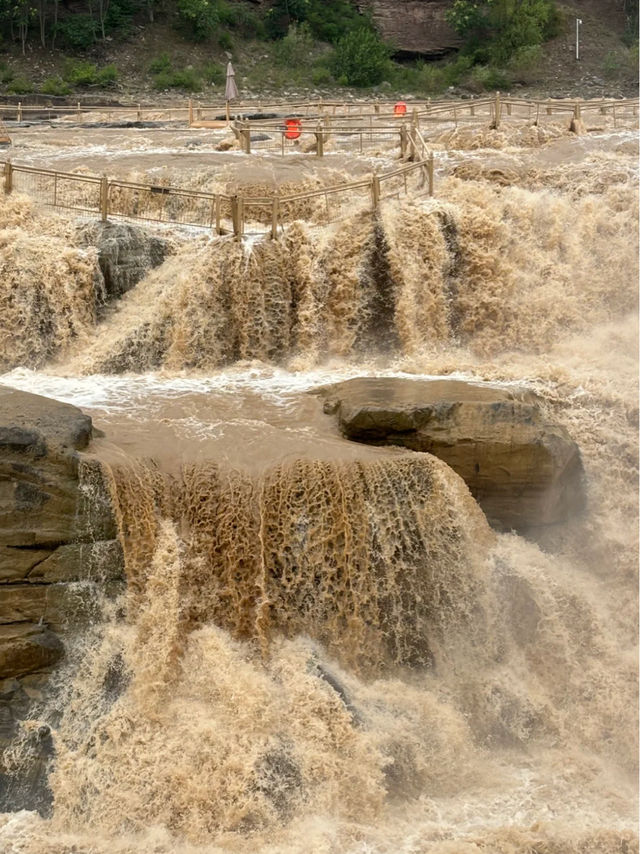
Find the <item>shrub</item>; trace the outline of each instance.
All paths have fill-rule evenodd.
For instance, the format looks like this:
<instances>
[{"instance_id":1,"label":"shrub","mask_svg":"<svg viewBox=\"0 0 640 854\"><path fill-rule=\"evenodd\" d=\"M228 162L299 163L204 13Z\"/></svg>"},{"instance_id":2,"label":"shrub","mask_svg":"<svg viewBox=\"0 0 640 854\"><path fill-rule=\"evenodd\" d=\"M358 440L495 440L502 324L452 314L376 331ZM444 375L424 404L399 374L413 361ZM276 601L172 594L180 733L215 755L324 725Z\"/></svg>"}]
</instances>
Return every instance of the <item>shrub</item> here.
<instances>
[{"instance_id":1,"label":"shrub","mask_svg":"<svg viewBox=\"0 0 640 854\"><path fill-rule=\"evenodd\" d=\"M68 60L65 64L63 76L66 81L73 86L81 88L96 84L98 74L98 70L96 65L87 61L77 60Z\"/></svg>"},{"instance_id":2,"label":"shrub","mask_svg":"<svg viewBox=\"0 0 640 854\"><path fill-rule=\"evenodd\" d=\"M375 33L364 27L348 32L336 45L333 61L333 73L336 78L345 78L348 85L363 87L377 85L383 80L389 67L390 50L379 38Z\"/></svg>"},{"instance_id":3,"label":"shrub","mask_svg":"<svg viewBox=\"0 0 640 854\"><path fill-rule=\"evenodd\" d=\"M95 42L97 26L96 22L91 16L84 14L72 14L59 21L56 28L56 35L60 37L63 46L75 50L86 50Z\"/></svg>"},{"instance_id":4,"label":"shrub","mask_svg":"<svg viewBox=\"0 0 640 854\"><path fill-rule=\"evenodd\" d=\"M217 63L209 63L202 68L202 75L206 82L215 85L220 85L224 83L226 79L226 75L225 70L221 64Z\"/></svg>"},{"instance_id":5,"label":"shrub","mask_svg":"<svg viewBox=\"0 0 640 854\"><path fill-rule=\"evenodd\" d=\"M329 69L325 66L317 66L312 71L311 79L314 86L327 86L333 84L333 77Z\"/></svg>"},{"instance_id":6,"label":"shrub","mask_svg":"<svg viewBox=\"0 0 640 854\"><path fill-rule=\"evenodd\" d=\"M292 24L289 28L287 35L276 44L274 50L274 58L277 63L284 66L295 67L300 67L305 65L309 62L309 58L314 46L313 40L309 26L303 23L298 25Z\"/></svg>"},{"instance_id":7,"label":"shrub","mask_svg":"<svg viewBox=\"0 0 640 854\"><path fill-rule=\"evenodd\" d=\"M418 85L427 95L437 94L443 91L446 87L445 75L442 67L430 64L425 64L420 70Z\"/></svg>"},{"instance_id":8,"label":"shrub","mask_svg":"<svg viewBox=\"0 0 640 854\"><path fill-rule=\"evenodd\" d=\"M118 72L115 65L111 64L103 67L102 69L98 70L96 77L96 84L104 88L112 88L118 77Z\"/></svg>"},{"instance_id":9,"label":"shrub","mask_svg":"<svg viewBox=\"0 0 640 854\"><path fill-rule=\"evenodd\" d=\"M531 45L522 47L515 51L508 65L508 68L518 82L526 83L531 82L536 76L535 72L540 67L543 58L541 46L537 45Z\"/></svg>"},{"instance_id":10,"label":"shrub","mask_svg":"<svg viewBox=\"0 0 640 854\"><path fill-rule=\"evenodd\" d=\"M446 19L465 40L465 52L475 55L476 60L485 62L490 58L498 64L505 64L519 48L538 44L558 33L562 27L562 19L552 0L456 0L446 13Z\"/></svg>"},{"instance_id":11,"label":"shrub","mask_svg":"<svg viewBox=\"0 0 640 854\"><path fill-rule=\"evenodd\" d=\"M175 71L164 71L155 76L153 83L154 88L158 90L163 90L171 88L175 88L193 92L201 91L202 86L199 78L194 69L186 69Z\"/></svg>"},{"instance_id":12,"label":"shrub","mask_svg":"<svg viewBox=\"0 0 640 854\"><path fill-rule=\"evenodd\" d=\"M349 0L299 0L274 0L265 20L265 26L268 36L276 40L285 36L292 24L307 23L314 36L320 40L335 44L346 34L352 30L363 26L365 20Z\"/></svg>"},{"instance_id":13,"label":"shrub","mask_svg":"<svg viewBox=\"0 0 640 854\"><path fill-rule=\"evenodd\" d=\"M61 96L70 94L72 90L68 83L67 83L59 76L54 76L46 79L40 89L41 93L45 94Z\"/></svg>"},{"instance_id":14,"label":"shrub","mask_svg":"<svg viewBox=\"0 0 640 854\"><path fill-rule=\"evenodd\" d=\"M472 69L466 85L470 90L475 92L503 90L508 89L511 81L505 71L494 67L478 65Z\"/></svg>"},{"instance_id":15,"label":"shrub","mask_svg":"<svg viewBox=\"0 0 640 854\"><path fill-rule=\"evenodd\" d=\"M167 52L163 52L153 59L149 65L149 72L152 74L157 74L171 70L171 60Z\"/></svg>"},{"instance_id":16,"label":"shrub","mask_svg":"<svg viewBox=\"0 0 640 854\"><path fill-rule=\"evenodd\" d=\"M229 32L224 30L219 33L218 39L218 44L221 49L228 51L232 50L233 46L233 42L231 36Z\"/></svg>"},{"instance_id":17,"label":"shrub","mask_svg":"<svg viewBox=\"0 0 640 854\"><path fill-rule=\"evenodd\" d=\"M32 82L26 78L21 76L14 77L8 84L7 91L10 93L19 95L32 93L34 90L34 86Z\"/></svg>"},{"instance_id":18,"label":"shrub","mask_svg":"<svg viewBox=\"0 0 640 854\"><path fill-rule=\"evenodd\" d=\"M99 86L105 88L111 88L116 81L118 76L117 68L113 65L106 66L99 70L96 65L87 61L79 61L70 60L65 64L64 75L64 80L72 86L79 88L84 88L92 86Z\"/></svg>"},{"instance_id":19,"label":"shrub","mask_svg":"<svg viewBox=\"0 0 640 854\"><path fill-rule=\"evenodd\" d=\"M623 48L613 51L609 51L603 60L602 69L604 76L610 79L630 77L637 78L638 70L638 46L637 44L629 48Z\"/></svg>"},{"instance_id":20,"label":"shrub","mask_svg":"<svg viewBox=\"0 0 640 854\"><path fill-rule=\"evenodd\" d=\"M14 76L13 72L5 62L0 62L0 83L9 83L13 80Z\"/></svg>"},{"instance_id":21,"label":"shrub","mask_svg":"<svg viewBox=\"0 0 640 854\"><path fill-rule=\"evenodd\" d=\"M235 14L234 21L232 25L244 38L249 39L253 38L262 39L266 38L266 29L262 18L252 9L250 9L243 5L234 6Z\"/></svg>"}]
</instances>

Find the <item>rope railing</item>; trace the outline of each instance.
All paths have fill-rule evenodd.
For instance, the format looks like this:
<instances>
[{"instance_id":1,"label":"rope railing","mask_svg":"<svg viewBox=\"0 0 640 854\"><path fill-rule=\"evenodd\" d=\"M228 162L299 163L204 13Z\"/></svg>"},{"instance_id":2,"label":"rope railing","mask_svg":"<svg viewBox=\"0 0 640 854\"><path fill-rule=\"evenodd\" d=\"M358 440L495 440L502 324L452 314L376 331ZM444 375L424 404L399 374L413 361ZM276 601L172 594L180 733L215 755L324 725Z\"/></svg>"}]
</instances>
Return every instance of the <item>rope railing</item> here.
<instances>
[{"instance_id":1,"label":"rope railing","mask_svg":"<svg viewBox=\"0 0 640 854\"><path fill-rule=\"evenodd\" d=\"M42 204L58 209L93 214L105 221L114 218L210 229L219 235L232 234L239 240L245 232L247 224L267 226L272 238L277 237L278 231L286 224L300 218L319 218L324 222L331 222L340 212L345 201L351 206L356 198L363 198L375 210L382 199L409 193L409 177L417 176L420 183L416 190L427 188L428 194L433 195L433 154L429 159L413 163L369 178L287 195L251 196L246 190L233 195L111 179L107 177L63 172L13 164L10 160L0 161L4 193L23 192L35 198ZM319 200L325 203L323 212L319 213L313 203Z\"/></svg>"}]
</instances>

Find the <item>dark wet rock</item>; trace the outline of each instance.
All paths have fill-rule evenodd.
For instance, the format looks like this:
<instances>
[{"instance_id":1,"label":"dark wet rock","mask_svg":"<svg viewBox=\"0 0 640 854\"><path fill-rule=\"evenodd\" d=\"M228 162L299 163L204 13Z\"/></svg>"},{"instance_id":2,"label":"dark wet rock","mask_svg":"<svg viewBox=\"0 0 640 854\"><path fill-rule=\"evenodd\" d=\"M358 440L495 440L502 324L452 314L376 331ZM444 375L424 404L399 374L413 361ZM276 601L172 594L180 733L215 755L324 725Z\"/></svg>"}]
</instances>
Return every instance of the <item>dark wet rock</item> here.
<instances>
[{"instance_id":1,"label":"dark wet rock","mask_svg":"<svg viewBox=\"0 0 640 854\"><path fill-rule=\"evenodd\" d=\"M264 754L256 767L254 772L256 781L255 788L262 793L271 802L281 818L285 819L291 816L302 789L302 773L296 761L286 749L283 747L274 749Z\"/></svg>"},{"instance_id":2,"label":"dark wet rock","mask_svg":"<svg viewBox=\"0 0 640 854\"><path fill-rule=\"evenodd\" d=\"M584 506L583 471L579 449L563 427L547 420L536 396L526 390L501 388L450 380L425 381L395 378L357 378L320 390L325 398L325 412L335 414L341 431L348 439L378 445L398 445L437 456L453 468L463 479L493 525L500 529L513 529L523 532L563 521Z\"/></svg>"},{"instance_id":3,"label":"dark wet rock","mask_svg":"<svg viewBox=\"0 0 640 854\"><path fill-rule=\"evenodd\" d=\"M109 704L113 704L125 691L131 679L131 675L128 670L122 655L118 653L111 660L108 664L103 681L103 691L105 698Z\"/></svg>"},{"instance_id":4,"label":"dark wet rock","mask_svg":"<svg viewBox=\"0 0 640 854\"><path fill-rule=\"evenodd\" d=\"M19 622L6 625L0 625L0 679L19 676L49 667L56 663L63 656L63 645L59 638L43 625L25 622Z\"/></svg>"},{"instance_id":5,"label":"dark wet rock","mask_svg":"<svg viewBox=\"0 0 640 854\"><path fill-rule=\"evenodd\" d=\"M104 283L104 295L107 300L119 298L142 280L149 271L160 265L171 251L169 242L137 226L119 222L93 222L82 228L80 235L81 241L98 248L98 260Z\"/></svg>"}]
</instances>

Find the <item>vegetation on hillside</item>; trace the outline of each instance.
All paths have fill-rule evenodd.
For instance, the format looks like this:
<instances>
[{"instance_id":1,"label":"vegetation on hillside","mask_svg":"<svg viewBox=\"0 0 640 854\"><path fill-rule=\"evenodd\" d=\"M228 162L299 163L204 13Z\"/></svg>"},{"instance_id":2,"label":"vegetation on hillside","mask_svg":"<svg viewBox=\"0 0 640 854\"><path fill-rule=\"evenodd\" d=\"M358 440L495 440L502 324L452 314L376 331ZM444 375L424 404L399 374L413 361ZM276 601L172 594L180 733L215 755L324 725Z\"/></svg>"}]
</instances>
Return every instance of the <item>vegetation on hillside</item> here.
<instances>
[{"instance_id":1,"label":"vegetation on hillside","mask_svg":"<svg viewBox=\"0 0 640 854\"><path fill-rule=\"evenodd\" d=\"M274 0L262 7L243 0L0 0L0 51L10 57L39 50L59 58L53 75L45 79L32 80L27 65L17 74L11 61L0 59L0 90L25 95L36 87L45 94L62 95L93 88L104 89L118 87L120 71L109 59L111 49L158 25L175 31L168 43L194 44L193 61L181 62L174 52L163 51L146 61L147 84L159 91L174 89L193 92L224 85L224 53L245 58L245 83L250 87L310 86L331 88L337 86L370 87L384 85L394 90L434 95L460 84L473 93L531 81L541 63L543 42L564 30L568 25L554 0L454 0L446 18L464 42L456 56L443 61L395 62L393 45L384 44L372 21L349 0ZM625 42L605 57L601 74L608 78L632 74L637 60L638 0L622 0L627 23ZM250 60L259 54L259 63Z\"/></svg>"}]
</instances>

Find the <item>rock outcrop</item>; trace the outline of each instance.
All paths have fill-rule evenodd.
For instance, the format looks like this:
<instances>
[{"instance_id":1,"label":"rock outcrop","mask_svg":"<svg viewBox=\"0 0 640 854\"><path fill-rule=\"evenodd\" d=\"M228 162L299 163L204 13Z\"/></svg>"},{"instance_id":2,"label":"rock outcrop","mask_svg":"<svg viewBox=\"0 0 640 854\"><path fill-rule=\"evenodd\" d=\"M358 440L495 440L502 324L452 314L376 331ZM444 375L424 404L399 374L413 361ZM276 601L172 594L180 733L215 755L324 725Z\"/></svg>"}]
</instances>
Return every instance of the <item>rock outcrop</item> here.
<instances>
[{"instance_id":1,"label":"rock outcrop","mask_svg":"<svg viewBox=\"0 0 640 854\"><path fill-rule=\"evenodd\" d=\"M452 4L452 0L362 0L358 4L361 10L369 12L382 36L388 42L399 52L437 57L460 47L463 42L446 20L445 14Z\"/></svg>"},{"instance_id":2,"label":"rock outcrop","mask_svg":"<svg viewBox=\"0 0 640 854\"><path fill-rule=\"evenodd\" d=\"M0 755L17 733L19 721L28 715L33 703L45 700L52 669L64 655L65 645L96 613L101 592L113 584L117 588L123 578L122 556L108 494L98 462L83 454L92 436L91 419L73 406L0 386ZM33 779L33 767L26 767L21 781L5 776L3 762L0 758L0 806L32 808L38 796L24 778Z\"/></svg>"},{"instance_id":3,"label":"rock outcrop","mask_svg":"<svg viewBox=\"0 0 640 854\"><path fill-rule=\"evenodd\" d=\"M103 280L102 292L106 300L119 298L145 277L150 270L160 265L171 251L170 245L167 241L152 234L139 227L124 223L110 222L93 222L82 228L80 235L82 242L96 247L98 251L98 261Z\"/></svg>"},{"instance_id":4,"label":"rock outcrop","mask_svg":"<svg viewBox=\"0 0 640 854\"><path fill-rule=\"evenodd\" d=\"M425 381L395 378L356 378L321 390L325 397L324 412L336 414L341 431L349 439L379 445L400 445L414 450L433 454L447 463L463 478L492 525L503 530L513 529L523 532L563 521L583 506L582 467L579 449L562 427L547 420L535 395L528 391L493 387L458 381Z\"/></svg>"}]
</instances>

